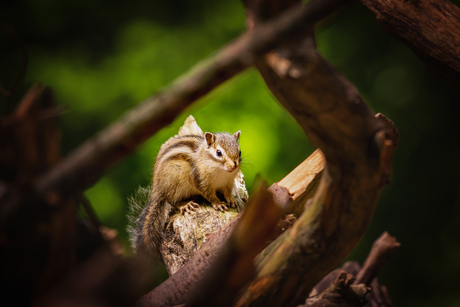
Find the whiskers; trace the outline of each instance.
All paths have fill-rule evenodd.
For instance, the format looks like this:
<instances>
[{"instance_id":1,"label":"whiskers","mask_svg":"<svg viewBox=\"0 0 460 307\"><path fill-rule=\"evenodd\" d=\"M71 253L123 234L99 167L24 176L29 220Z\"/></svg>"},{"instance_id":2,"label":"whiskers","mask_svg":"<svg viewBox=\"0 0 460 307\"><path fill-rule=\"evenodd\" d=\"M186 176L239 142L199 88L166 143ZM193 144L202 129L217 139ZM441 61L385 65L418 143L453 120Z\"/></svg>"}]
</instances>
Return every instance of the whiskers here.
<instances>
[{"instance_id":1,"label":"whiskers","mask_svg":"<svg viewBox=\"0 0 460 307\"><path fill-rule=\"evenodd\" d=\"M245 171L252 171L254 170L254 166L252 165L253 161L248 159L249 156L247 155L242 155L240 164L240 168L244 175Z\"/></svg>"}]
</instances>

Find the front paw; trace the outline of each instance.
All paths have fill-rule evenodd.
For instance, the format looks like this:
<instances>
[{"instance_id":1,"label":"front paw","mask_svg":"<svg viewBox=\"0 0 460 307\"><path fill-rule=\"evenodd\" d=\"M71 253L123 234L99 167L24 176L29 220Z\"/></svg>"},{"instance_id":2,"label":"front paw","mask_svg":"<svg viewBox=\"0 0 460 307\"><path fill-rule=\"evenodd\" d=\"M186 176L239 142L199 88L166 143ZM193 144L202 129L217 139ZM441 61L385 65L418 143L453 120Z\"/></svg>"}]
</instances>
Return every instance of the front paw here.
<instances>
[{"instance_id":1,"label":"front paw","mask_svg":"<svg viewBox=\"0 0 460 307\"><path fill-rule=\"evenodd\" d=\"M226 198L227 205L232 208L236 208L237 206L237 202L233 196L230 196Z\"/></svg>"},{"instance_id":2,"label":"front paw","mask_svg":"<svg viewBox=\"0 0 460 307\"><path fill-rule=\"evenodd\" d=\"M228 211L228 208L224 202L219 202L221 203L214 203L212 204L213 208L217 211L221 211L223 212Z\"/></svg>"},{"instance_id":3,"label":"front paw","mask_svg":"<svg viewBox=\"0 0 460 307\"><path fill-rule=\"evenodd\" d=\"M188 203L182 206L180 206L180 210L181 214L185 214L187 213L191 214L192 213L198 208L199 208L199 204L198 204L193 201L189 201Z\"/></svg>"}]
</instances>

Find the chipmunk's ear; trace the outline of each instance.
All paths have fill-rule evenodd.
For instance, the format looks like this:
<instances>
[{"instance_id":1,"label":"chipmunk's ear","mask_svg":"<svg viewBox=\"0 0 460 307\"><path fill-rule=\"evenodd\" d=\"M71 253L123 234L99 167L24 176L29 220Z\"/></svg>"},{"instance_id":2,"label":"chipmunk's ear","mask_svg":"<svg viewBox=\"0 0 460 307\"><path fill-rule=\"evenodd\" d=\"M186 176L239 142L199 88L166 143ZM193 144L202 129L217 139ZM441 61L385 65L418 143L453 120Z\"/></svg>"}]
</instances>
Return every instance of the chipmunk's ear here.
<instances>
[{"instance_id":1,"label":"chipmunk's ear","mask_svg":"<svg viewBox=\"0 0 460 307\"><path fill-rule=\"evenodd\" d=\"M240 136L241 132L239 129L238 131L234 133L235 138L238 140Z\"/></svg>"},{"instance_id":2,"label":"chipmunk's ear","mask_svg":"<svg viewBox=\"0 0 460 307\"><path fill-rule=\"evenodd\" d=\"M216 138L216 137L213 133L207 132L205 133L205 137L208 147L209 147L215 142Z\"/></svg>"}]
</instances>

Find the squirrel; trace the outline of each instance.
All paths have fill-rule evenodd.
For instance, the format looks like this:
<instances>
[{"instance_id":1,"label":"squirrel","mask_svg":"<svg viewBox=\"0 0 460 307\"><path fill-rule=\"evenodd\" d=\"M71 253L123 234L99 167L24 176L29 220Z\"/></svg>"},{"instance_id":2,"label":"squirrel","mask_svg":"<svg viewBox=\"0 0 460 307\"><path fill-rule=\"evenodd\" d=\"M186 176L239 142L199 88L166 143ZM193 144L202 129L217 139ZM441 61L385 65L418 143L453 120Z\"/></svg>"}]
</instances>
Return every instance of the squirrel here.
<instances>
[{"instance_id":1,"label":"squirrel","mask_svg":"<svg viewBox=\"0 0 460 307\"><path fill-rule=\"evenodd\" d=\"M236 201L232 195L235 178L239 170L241 159L241 150L238 142L241 132L239 131L233 134L223 133L214 134L209 132L203 133L191 115L187 120L193 121L198 129L187 131L194 134L185 134L179 131L179 135L174 136L161 146L155 162L149 201L136 221L136 225L131 238L132 244L137 254L161 258L159 249L170 214L178 208L182 214L193 212L199 205L193 200L200 196L209 202L215 210L223 211L236 206ZM218 193L223 196L225 202L218 198Z\"/></svg>"}]
</instances>

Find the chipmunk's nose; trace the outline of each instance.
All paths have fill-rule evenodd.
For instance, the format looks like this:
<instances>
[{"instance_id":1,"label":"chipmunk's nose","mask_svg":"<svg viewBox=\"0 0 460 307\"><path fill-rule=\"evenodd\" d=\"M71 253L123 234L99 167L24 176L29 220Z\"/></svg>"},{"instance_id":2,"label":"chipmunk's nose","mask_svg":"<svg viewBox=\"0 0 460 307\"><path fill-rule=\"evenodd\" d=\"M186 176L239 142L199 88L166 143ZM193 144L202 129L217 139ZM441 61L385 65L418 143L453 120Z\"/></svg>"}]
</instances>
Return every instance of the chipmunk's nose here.
<instances>
[{"instance_id":1,"label":"chipmunk's nose","mask_svg":"<svg viewBox=\"0 0 460 307\"><path fill-rule=\"evenodd\" d=\"M233 166L228 165L230 166L229 167L227 171L231 173L231 172L235 171L238 167L238 165L236 161L235 163L234 161Z\"/></svg>"}]
</instances>

